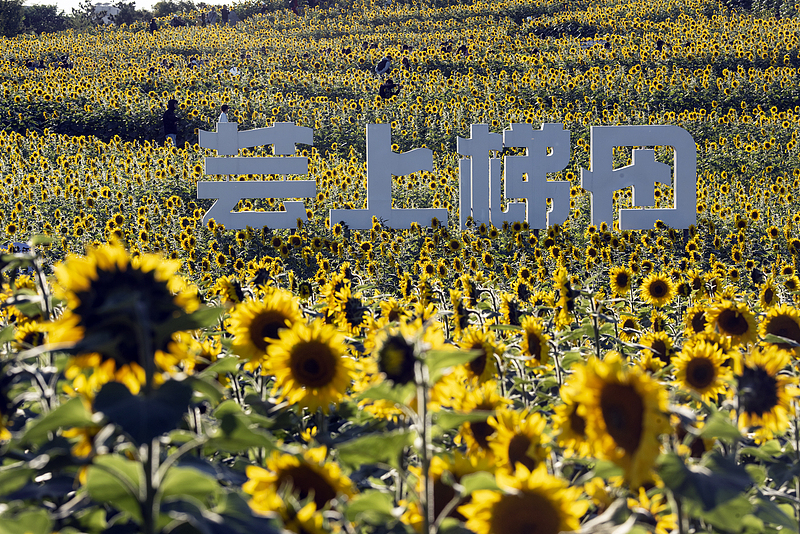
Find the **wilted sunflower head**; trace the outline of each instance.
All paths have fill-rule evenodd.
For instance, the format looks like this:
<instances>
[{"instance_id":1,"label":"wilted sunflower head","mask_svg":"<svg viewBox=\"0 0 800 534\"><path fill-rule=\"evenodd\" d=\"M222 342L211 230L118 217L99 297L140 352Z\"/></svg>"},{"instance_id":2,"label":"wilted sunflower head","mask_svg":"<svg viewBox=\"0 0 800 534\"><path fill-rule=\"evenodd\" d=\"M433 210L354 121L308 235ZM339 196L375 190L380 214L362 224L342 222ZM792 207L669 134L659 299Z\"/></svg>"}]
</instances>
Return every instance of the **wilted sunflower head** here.
<instances>
[{"instance_id":1,"label":"wilted sunflower head","mask_svg":"<svg viewBox=\"0 0 800 534\"><path fill-rule=\"evenodd\" d=\"M50 343L73 343L66 351L78 356L67 370L68 377L74 378L81 368L103 365L108 379L114 379L117 372L133 371L132 375L143 376L139 371L146 365L142 358L151 357L159 351L166 352L173 333L178 330L171 321L200 307L196 289L186 285L177 274L180 264L152 254L143 254L132 258L123 247L116 245L102 245L88 251L85 256L70 256L55 269L58 282L57 294L67 302L67 309L48 327ZM133 383L116 376L117 379L135 388ZM149 347L150 355L145 354Z\"/></svg>"},{"instance_id":2,"label":"wilted sunflower head","mask_svg":"<svg viewBox=\"0 0 800 534\"><path fill-rule=\"evenodd\" d=\"M755 342L757 337L755 318L746 303L729 300L724 300L710 307L706 315L707 321L706 330L716 332L732 346L742 345Z\"/></svg>"},{"instance_id":3,"label":"wilted sunflower head","mask_svg":"<svg viewBox=\"0 0 800 534\"><path fill-rule=\"evenodd\" d=\"M760 325L760 333L763 338L769 335L782 337L795 343L777 341L772 343L778 347L778 348L792 352L796 355L800 353L800 313L797 309L786 304L781 304L780 306L772 307L767 313Z\"/></svg>"}]
</instances>

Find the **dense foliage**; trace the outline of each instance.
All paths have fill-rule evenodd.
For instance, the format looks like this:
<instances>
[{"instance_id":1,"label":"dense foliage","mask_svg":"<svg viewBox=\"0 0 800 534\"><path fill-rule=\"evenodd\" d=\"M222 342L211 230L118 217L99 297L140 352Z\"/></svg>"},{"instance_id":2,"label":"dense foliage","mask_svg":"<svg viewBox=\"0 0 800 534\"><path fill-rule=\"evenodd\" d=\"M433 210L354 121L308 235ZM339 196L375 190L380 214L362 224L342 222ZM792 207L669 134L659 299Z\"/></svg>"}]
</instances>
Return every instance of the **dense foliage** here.
<instances>
[{"instance_id":1,"label":"dense foliage","mask_svg":"<svg viewBox=\"0 0 800 534\"><path fill-rule=\"evenodd\" d=\"M720 3L704 0L604 3L507 0L500 2L299 6L298 15L278 4L236 4L245 21L234 26L200 25L196 13L187 13L188 26L172 27L166 7L154 33L143 22L5 39L0 42L0 177L3 291L0 374L0 532L374 532L520 533L527 532L797 532L800 515L799 349L800 163L798 153L800 27L794 3ZM196 181L207 178L197 130L211 130L224 102L242 130L288 120L314 129L314 145L298 145L318 188L296 230L230 229L201 221L212 201L196 199ZM676 124L690 131L698 146L698 224L684 231L657 224L649 231L619 231L616 224L589 225L589 194L580 187L581 168L589 168L590 125ZM477 220L460 229L457 137L467 138L471 124L483 123L498 134L514 123L561 123L572 133L570 165L550 178L572 182L569 220L539 232L521 222L496 228ZM365 125L390 123L395 152L426 146L434 152L434 171L394 177L394 206L447 208L449 223L393 230L376 218L370 230L353 231L327 218L331 208L363 208L366 202ZM374 66L389 55L400 94L383 100ZM169 99L178 100L178 146L163 142L161 115ZM284 199L242 199L239 209L280 210ZM658 184L656 206L671 206L674 188ZM615 167L630 164L632 146L614 149ZM615 209L632 205L629 189L615 193ZM659 146L658 160L672 164L672 152ZM269 155L271 147L255 147L242 155Z\"/></svg>"}]
</instances>

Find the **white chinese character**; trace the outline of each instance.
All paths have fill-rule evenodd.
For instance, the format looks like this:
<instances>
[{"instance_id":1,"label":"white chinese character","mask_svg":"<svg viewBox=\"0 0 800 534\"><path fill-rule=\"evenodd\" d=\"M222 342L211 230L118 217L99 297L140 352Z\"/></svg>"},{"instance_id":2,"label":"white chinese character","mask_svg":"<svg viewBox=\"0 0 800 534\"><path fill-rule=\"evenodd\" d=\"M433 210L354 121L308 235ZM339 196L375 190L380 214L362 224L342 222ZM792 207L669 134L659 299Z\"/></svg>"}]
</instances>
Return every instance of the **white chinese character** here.
<instances>
[{"instance_id":1,"label":"white chinese character","mask_svg":"<svg viewBox=\"0 0 800 534\"><path fill-rule=\"evenodd\" d=\"M446 209L423 208L415 209L392 208L392 175L400 176L419 171L433 171L433 158L431 150L424 148L419 148L403 153L394 153L391 148L391 131L389 124L368 124L366 130L367 160L367 209L330 209L330 224L342 223L353 229L368 229L372 227L372 216L384 221L390 228L409 228L413 222L425 226L431 226L431 221L434 217L446 226L448 213Z\"/></svg>"},{"instance_id":2,"label":"white chinese character","mask_svg":"<svg viewBox=\"0 0 800 534\"><path fill-rule=\"evenodd\" d=\"M246 198L310 198L316 195L316 182L312 180L282 180L278 181L198 181L197 199L217 198L203 219L204 224L212 219L230 229L259 228L266 226L270 228L295 228L298 220L308 220L303 201L284 201L285 211L265 212L250 211L232 212L238 202ZM236 155L241 148L272 144L275 156L294 155L296 143L313 144L313 130L290 122L276 123L271 127L242 131L238 131L238 123L217 123L217 132L199 131L199 145L204 148L215 149L219 155ZM241 175L252 174L308 174L308 159L304 157L205 157L205 169L207 174Z\"/></svg>"},{"instance_id":3,"label":"white chinese character","mask_svg":"<svg viewBox=\"0 0 800 534\"><path fill-rule=\"evenodd\" d=\"M619 209L619 230L651 229L659 219L672 228L685 229L696 222L696 145L690 134L681 127L670 125L652 126L593 126L590 131L591 153L590 157L591 171L582 168L581 177L582 187L591 192L591 222L595 225L605 222L610 225L613 220L613 195L615 191L631 186L633 190L633 206L654 206L654 183L671 184L672 178L669 165L655 161L654 150L633 149L632 165L613 170L613 148L617 146L672 146L674 150L674 200L672 208L632 209Z\"/></svg>"}]
</instances>

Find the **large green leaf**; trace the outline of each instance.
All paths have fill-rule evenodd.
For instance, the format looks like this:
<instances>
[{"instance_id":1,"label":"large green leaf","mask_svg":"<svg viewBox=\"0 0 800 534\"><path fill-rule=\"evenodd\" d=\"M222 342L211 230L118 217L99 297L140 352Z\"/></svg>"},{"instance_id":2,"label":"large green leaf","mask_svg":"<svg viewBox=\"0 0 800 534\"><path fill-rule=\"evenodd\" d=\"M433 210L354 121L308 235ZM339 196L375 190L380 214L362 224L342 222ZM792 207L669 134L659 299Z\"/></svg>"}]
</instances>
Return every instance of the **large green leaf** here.
<instances>
[{"instance_id":1,"label":"large green leaf","mask_svg":"<svg viewBox=\"0 0 800 534\"><path fill-rule=\"evenodd\" d=\"M391 495L377 490L368 490L358 495L348 502L345 515L349 521L357 523L364 522L371 524L381 524L390 522L395 520L393 499Z\"/></svg>"},{"instance_id":2,"label":"large green leaf","mask_svg":"<svg viewBox=\"0 0 800 534\"><path fill-rule=\"evenodd\" d=\"M105 384L95 398L94 409L102 413L111 422L119 426L137 443L145 443L176 428L180 423L190 404L193 391L189 383L173 380L169 380L148 396L134 396L123 384L112 382Z\"/></svg>"},{"instance_id":3,"label":"large green leaf","mask_svg":"<svg viewBox=\"0 0 800 534\"><path fill-rule=\"evenodd\" d=\"M265 448L273 450L276 446L272 438L266 433L260 430L257 424L252 421L248 416L243 413L241 407L233 401L224 401L214 413L219 422L219 426L210 435L211 439L205 444L205 449L209 451L219 450L229 452L242 452L252 448Z\"/></svg>"},{"instance_id":4,"label":"large green leaf","mask_svg":"<svg viewBox=\"0 0 800 534\"><path fill-rule=\"evenodd\" d=\"M500 489L496 482L495 476L491 473L483 471L466 475L461 478L460 483L463 488L462 493L464 496L472 494L474 491L483 490L498 490Z\"/></svg>"},{"instance_id":5,"label":"large green leaf","mask_svg":"<svg viewBox=\"0 0 800 534\"><path fill-rule=\"evenodd\" d=\"M7 495L24 486L31 478L36 471L28 466L28 462L19 462L13 466L6 466L3 471L0 471L0 497Z\"/></svg>"},{"instance_id":6,"label":"large green leaf","mask_svg":"<svg viewBox=\"0 0 800 534\"><path fill-rule=\"evenodd\" d=\"M714 438L719 438L736 441L742 438L741 433L735 425L731 422L729 418L721 412L714 412L708 419L700 432L700 437L707 439Z\"/></svg>"},{"instance_id":7,"label":"large green leaf","mask_svg":"<svg viewBox=\"0 0 800 534\"><path fill-rule=\"evenodd\" d=\"M401 453L406 446L410 445L415 434L404 430L397 430L381 434L370 434L344 443L338 446L339 459L341 463L355 468L364 464L377 463L386 463L393 466L398 466Z\"/></svg>"},{"instance_id":8,"label":"large green leaf","mask_svg":"<svg viewBox=\"0 0 800 534\"><path fill-rule=\"evenodd\" d=\"M406 404L413 399L416 392L416 385L412 383L401 385L393 385L392 383L384 381L377 385L369 388L361 393L355 400L386 400L398 404Z\"/></svg>"},{"instance_id":9,"label":"large green leaf","mask_svg":"<svg viewBox=\"0 0 800 534\"><path fill-rule=\"evenodd\" d=\"M164 499L172 497L187 496L192 497L203 502L220 490L219 484L217 483L216 479L196 469L188 467L171 467L167 472L159 489L161 495Z\"/></svg>"},{"instance_id":10,"label":"large green leaf","mask_svg":"<svg viewBox=\"0 0 800 534\"><path fill-rule=\"evenodd\" d=\"M3 514L0 518L0 534L50 534L52 531L52 521L49 517L47 511L43 509L37 510L26 510L13 515L9 513Z\"/></svg>"},{"instance_id":11,"label":"large green leaf","mask_svg":"<svg viewBox=\"0 0 800 534\"><path fill-rule=\"evenodd\" d=\"M432 416L435 423L442 429L447 430L456 428L466 422L484 422L495 413L488 411L475 411L467 413L458 413L446 410L442 410L433 413Z\"/></svg>"},{"instance_id":12,"label":"large green leaf","mask_svg":"<svg viewBox=\"0 0 800 534\"><path fill-rule=\"evenodd\" d=\"M23 444L34 442L47 438L49 433L60 428L83 427L91 426L94 424L91 411L85 406L81 398L76 397L69 400L54 410L50 412L41 418L34 421L24 432L19 441Z\"/></svg>"},{"instance_id":13,"label":"large green leaf","mask_svg":"<svg viewBox=\"0 0 800 534\"><path fill-rule=\"evenodd\" d=\"M425 360L431 383L437 382L450 368L468 363L480 355L480 351L444 350L433 350L426 353Z\"/></svg>"},{"instance_id":14,"label":"large green leaf","mask_svg":"<svg viewBox=\"0 0 800 534\"><path fill-rule=\"evenodd\" d=\"M138 493L141 482L141 468L140 464L118 455L105 455L94 458L94 464L88 468L86 486L91 499L101 503L108 503L120 510L128 513L138 521L142 521L138 499Z\"/></svg>"}]
</instances>

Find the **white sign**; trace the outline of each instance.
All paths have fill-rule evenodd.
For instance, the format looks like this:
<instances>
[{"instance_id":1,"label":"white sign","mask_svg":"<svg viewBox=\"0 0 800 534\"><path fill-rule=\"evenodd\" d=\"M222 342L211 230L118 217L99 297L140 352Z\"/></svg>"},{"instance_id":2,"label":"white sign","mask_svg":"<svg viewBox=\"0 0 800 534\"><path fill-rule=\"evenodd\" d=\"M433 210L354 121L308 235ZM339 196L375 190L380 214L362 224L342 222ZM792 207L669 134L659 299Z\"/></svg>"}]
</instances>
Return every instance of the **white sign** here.
<instances>
[{"instance_id":1,"label":"white sign","mask_svg":"<svg viewBox=\"0 0 800 534\"><path fill-rule=\"evenodd\" d=\"M469 216L476 222L500 226L505 222L527 221L532 229L541 229L565 222L569 214L571 182L548 180L546 174L562 171L570 161L570 132L560 123L548 123L535 130L528 123L514 123L501 134L490 133L486 124L472 124L469 139L457 138L457 152L463 156L459 163L459 203L461 227L465 228ZM591 171L582 168L581 184L591 195L591 223L613 222L613 192L632 186L634 205L651 209L619 209L620 230L649 229L659 220L674 228L687 228L696 222L696 146L690 134L679 126L591 126ZM367 207L363 209L332 209L329 214L331 224L343 223L352 229L370 229L375 216L391 228L408 228L414 223L430 227L433 217L443 224L447 224L448 210L440 208L401 209L392 207L392 177L433 169L433 153L425 147L398 154L391 149L391 130L388 124L369 124L366 129L367 161ZM308 158L294 156L296 143L313 144L313 130L290 123L277 123L271 127L238 132L238 123L217 123L217 132L200 131L199 144L222 155L235 156L241 148L273 144L274 157L205 157L206 173L228 175L265 174L292 175L307 174ZM316 182L312 180L283 180L278 181L198 182L198 199L218 199L203 218L205 224L210 218L230 229L257 228L295 228L298 219L306 221L305 205L300 200L284 201L285 212L232 212L238 202L246 198L313 198L316 194ZM613 148L617 146L673 146L676 171L673 178L669 165L656 162L654 149L633 149L632 165L613 170ZM672 208L655 208L654 188L656 182L675 187ZM524 148L524 155L504 156L505 196L501 188L501 164L493 153L509 147ZM505 197L510 200L505 211L500 208ZM553 206L547 209L548 198Z\"/></svg>"}]
</instances>

